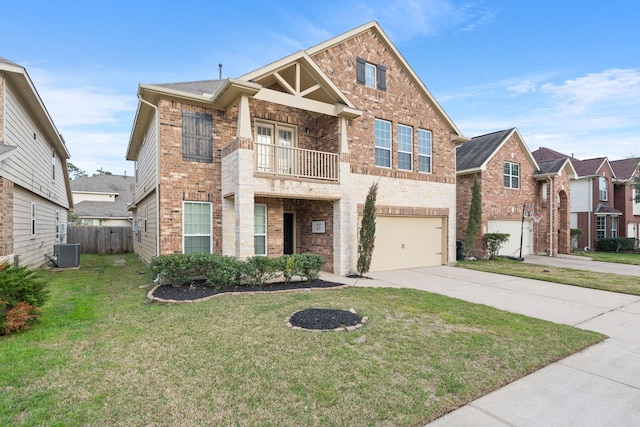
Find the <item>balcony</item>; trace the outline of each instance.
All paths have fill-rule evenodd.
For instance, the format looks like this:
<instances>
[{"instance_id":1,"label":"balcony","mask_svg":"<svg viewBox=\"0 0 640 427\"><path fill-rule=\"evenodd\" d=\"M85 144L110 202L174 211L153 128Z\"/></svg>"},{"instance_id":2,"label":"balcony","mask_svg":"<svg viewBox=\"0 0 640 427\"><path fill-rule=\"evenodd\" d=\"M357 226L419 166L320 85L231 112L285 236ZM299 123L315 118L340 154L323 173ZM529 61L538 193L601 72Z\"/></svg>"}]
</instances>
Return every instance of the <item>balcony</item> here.
<instances>
[{"instance_id":1,"label":"balcony","mask_svg":"<svg viewBox=\"0 0 640 427\"><path fill-rule=\"evenodd\" d=\"M289 177L304 178L331 181L338 181L339 177L339 158L338 154L330 153L271 144L254 143L254 168L255 172Z\"/></svg>"}]
</instances>

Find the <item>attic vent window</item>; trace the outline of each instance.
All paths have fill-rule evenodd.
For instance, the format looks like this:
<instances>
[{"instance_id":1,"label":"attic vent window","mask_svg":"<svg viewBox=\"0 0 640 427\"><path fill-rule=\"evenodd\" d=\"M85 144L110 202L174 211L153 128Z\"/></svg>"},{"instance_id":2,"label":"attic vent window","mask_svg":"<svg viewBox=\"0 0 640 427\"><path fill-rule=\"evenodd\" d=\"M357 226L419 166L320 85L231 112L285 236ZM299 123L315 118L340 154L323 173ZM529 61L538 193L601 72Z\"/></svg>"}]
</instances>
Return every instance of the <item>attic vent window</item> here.
<instances>
[{"instance_id":1,"label":"attic vent window","mask_svg":"<svg viewBox=\"0 0 640 427\"><path fill-rule=\"evenodd\" d=\"M383 91L386 91L386 67L382 65L369 63L362 58L358 57L356 65L356 76L357 83L376 89Z\"/></svg>"}]
</instances>

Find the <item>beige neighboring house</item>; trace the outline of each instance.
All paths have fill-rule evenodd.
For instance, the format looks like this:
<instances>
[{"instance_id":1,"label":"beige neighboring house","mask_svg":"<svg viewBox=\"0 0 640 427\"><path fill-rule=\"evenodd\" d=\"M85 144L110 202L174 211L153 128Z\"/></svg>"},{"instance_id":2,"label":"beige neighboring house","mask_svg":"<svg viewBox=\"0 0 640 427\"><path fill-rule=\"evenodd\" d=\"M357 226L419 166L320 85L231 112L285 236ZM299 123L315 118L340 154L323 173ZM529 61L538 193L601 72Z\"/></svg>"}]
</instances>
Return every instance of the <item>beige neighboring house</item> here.
<instances>
[{"instance_id":1,"label":"beige neighboring house","mask_svg":"<svg viewBox=\"0 0 640 427\"><path fill-rule=\"evenodd\" d=\"M145 263L158 254L208 252L241 258L311 252L323 256L326 270L342 275L356 271L359 224L369 186L378 183L376 244L370 271L446 264L455 261L456 195L455 143L466 140L376 21L371 22L314 46L290 55L237 78L160 84L139 84L139 102L126 156L136 164L135 203L130 207L135 219L134 251Z\"/></svg>"},{"instance_id":2,"label":"beige neighboring house","mask_svg":"<svg viewBox=\"0 0 640 427\"><path fill-rule=\"evenodd\" d=\"M48 255L52 257L54 244L66 242L67 211L73 206L67 170L67 160L70 156L63 139L56 128L27 72L24 67L0 57L0 261L18 261L22 265L37 267L44 265Z\"/></svg>"},{"instance_id":3,"label":"beige neighboring house","mask_svg":"<svg viewBox=\"0 0 640 427\"><path fill-rule=\"evenodd\" d=\"M99 175L79 177L71 181L71 186L74 208L73 212L78 218L81 225L108 226L132 227L132 216L128 208L133 201L133 197L135 185L135 177L120 175L101 174Z\"/></svg>"}]
</instances>

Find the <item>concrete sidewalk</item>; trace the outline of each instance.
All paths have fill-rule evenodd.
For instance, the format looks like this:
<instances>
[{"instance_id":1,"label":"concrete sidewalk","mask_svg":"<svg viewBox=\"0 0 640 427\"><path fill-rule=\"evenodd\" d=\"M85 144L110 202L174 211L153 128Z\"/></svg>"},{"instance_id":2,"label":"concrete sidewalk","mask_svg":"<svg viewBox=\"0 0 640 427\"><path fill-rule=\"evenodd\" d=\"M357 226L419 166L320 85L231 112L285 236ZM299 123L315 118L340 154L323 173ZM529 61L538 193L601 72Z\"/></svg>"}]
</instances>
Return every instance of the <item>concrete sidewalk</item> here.
<instances>
[{"instance_id":1,"label":"concrete sidewalk","mask_svg":"<svg viewBox=\"0 0 640 427\"><path fill-rule=\"evenodd\" d=\"M640 426L640 297L476 271L452 267L440 266L373 273L369 273L370 279L352 279L326 275L326 279L359 286L410 288L432 292L517 313L604 333L610 338L599 344L544 368L481 398L431 423L430 427L455 426Z\"/></svg>"}]
</instances>

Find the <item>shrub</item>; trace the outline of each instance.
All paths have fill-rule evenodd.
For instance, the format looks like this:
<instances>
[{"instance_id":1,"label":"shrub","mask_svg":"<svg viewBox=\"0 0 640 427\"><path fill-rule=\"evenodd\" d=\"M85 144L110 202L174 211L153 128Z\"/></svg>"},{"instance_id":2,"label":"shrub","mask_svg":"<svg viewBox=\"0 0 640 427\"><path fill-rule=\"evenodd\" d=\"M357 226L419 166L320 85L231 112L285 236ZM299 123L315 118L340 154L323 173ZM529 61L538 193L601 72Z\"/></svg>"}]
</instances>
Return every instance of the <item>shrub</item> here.
<instances>
[{"instance_id":1,"label":"shrub","mask_svg":"<svg viewBox=\"0 0 640 427\"><path fill-rule=\"evenodd\" d=\"M208 264L209 270L201 272L206 278L206 283L210 286L217 288L227 286L236 286L240 284L242 269L242 262L231 256L224 256L210 255Z\"/></svg>"},{"instance_id":2,"label":"shrub","mask_svg":"<svg viewBox=\"0 0 640 427\"><path fill-rule=\"evenodd\" d=\"M188 255L182 254L173 254L154 257L151 262L151 269L153 272L154 276L159 276L171 282L172 285L177 287L190 281L194 272L192 260Z\"/></svg>"},{"instance_id":3,"label":"shrub","mask_svg":"<svg viewBox=\"0 0 640 427\"><path fill-rule=\"evenodd\" d=\"M615 238L604 238L597 241L597 248L599 251L612 252L626 251L630 252L635 251L636 247L636 241L634 238L620 237Z\"/></svg>"},{"instance_id":4,"label":"shrub","mask_svg":"<svg viewBox=\"0 0 640 427\"><path fill-rule=\"evenodd\" d=\"M267 280L274 278L277 275L278 265L277 259L273 259L263 256L255 256L247 259L243 264L242 270L249 285L254 286L261 286L265 284Z\"/></svg>"},{"instance_id":5,"label":"shrub","mask_svg":"<svg viewBox=\"0 0 640 427\"><path fill-rule=\"evenodd\" d=\"M303 254L299 254L295 255L295 270L297 275L301 276L304 280L309 281L315 280L319 277L319 273L321 269L325 262L321 256L314 254L308 253Z\"/></svg>"},{"instance_id":6,"label":"shrub","mask_svg":"<svg viewBox=\"0 0 640 427\"><path fill-rule=\"evenodd\" d=\"M487 242L487 246L489 254L489 259L496 259L503 244L510 238L510 234L505 233L486 233L484 236Z\"/></svg>"},{"instance_id":7,"label":"shrub","mask_svg":"<svg viewBox=\"0 0 640 427\"><path fill-rule=\"evenodd\" d=\"M578 240L581 238L584 233L584 229L571 229L570 232L571 246L572 250L573 248L577 248L578 244Z\"/></svg>"},{"instance_id":8,"label":"shrub","mask_svg":"<svg viewBox=\"0 0 640 427\"><path fill-rule=\"evenodd\" d=\"M45 289L46 282L39 275L37 271L25 266L9 266L5 264L0 267L0 335L9 334L16 331L27 329L37 318L41 311L39 307L43 306L48 297L48 293Z\"/></svg>"},{"instance_id":9,"label":"shrub","mask_svg":"<svg viewBox=\"0 0 640 427\"><path fill-rule=\"evenodd\" d=\"M279 267L278 269L282 272L283 277L286 283L289 283L294 275L297 273L296 268L296 255L283 255L277 259Z\"/></svg>"}]
</instances>

